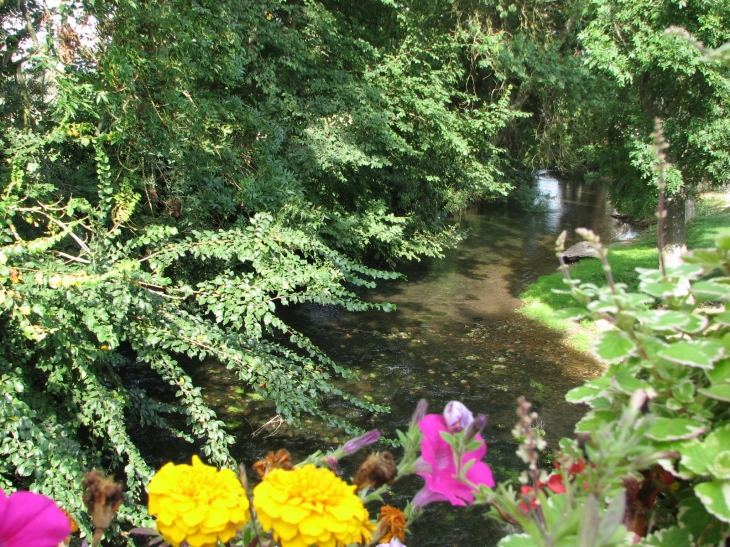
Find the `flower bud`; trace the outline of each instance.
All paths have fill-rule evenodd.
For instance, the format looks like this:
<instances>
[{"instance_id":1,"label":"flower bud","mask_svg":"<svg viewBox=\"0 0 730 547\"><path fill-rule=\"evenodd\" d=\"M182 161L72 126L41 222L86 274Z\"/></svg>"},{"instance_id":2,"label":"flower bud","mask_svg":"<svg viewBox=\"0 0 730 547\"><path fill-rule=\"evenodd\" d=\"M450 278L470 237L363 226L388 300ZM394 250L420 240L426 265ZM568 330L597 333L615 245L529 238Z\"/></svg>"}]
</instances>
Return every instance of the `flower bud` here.
<instances>
[{"instance_id":1,"label":"flower bud","mask_svg":"<svg viewBox=\"0 0 730 547\"><path fill-rule=\"evenodd\" d=\"M473 415L465 405L457 401L451 401L446 406L443 413L447 428L448 428L450 433L453 433L461 431L469 427L474 420Z\"/></svg>"},{"instance_id":2,"label":"flower bud","mask_svg":"<svg viewBox=\"0 0 730 547\"><path fill-rule=\"evenodd\" d=\"M379 431L376 429L348 441L343 445L342 450L345 454L350 454L355 452L360 449L370 445L378 441L381 435Z\"/></svg>"},{"instance_id":3,"label":"flower bud","mask_svg":"<svg viewBox=\"0 0 730 547\"><path fill-rule=\"evenodd\" d=\"M425 416L427 412L428 406L428 401L425 399L421 399L417 404L416 408L412 417L411 421L414 425L418 425Z\"/></svg>"},{"instance_id":4,"label":"flower bud","mask_svg":"<svg viewBox=\"0 0 730 547\"><path fill-rule=\"evenodd\" d=\"M648 398L647 392L643 389L637 389L632 395L629 402L629 407L633 410L637 411L641 411Z\"/></svg>"},{"instance_id":5,"label":"flower bud","mask_svg":"<svg viewBox=\"0 0 730 547\"><path fill-rule=\"evenodd\" d=\"M479 414L471 423L466 430L465 437L467 441L472 439L482 432L488 421L488 417L483 414Z\"/></svg>"}]
</instances>

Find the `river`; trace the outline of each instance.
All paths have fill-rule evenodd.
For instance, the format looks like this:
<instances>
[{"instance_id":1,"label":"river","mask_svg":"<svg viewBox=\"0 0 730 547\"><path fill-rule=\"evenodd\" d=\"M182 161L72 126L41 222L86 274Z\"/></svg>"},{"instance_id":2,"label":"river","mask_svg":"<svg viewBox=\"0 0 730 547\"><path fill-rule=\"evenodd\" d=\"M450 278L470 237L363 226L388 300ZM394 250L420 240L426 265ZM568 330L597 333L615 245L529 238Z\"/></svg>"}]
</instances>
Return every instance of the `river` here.
<instances>
[{"instance_id":1,"label":"river","mask_svg":"<svg viewBox=\"0 0 730 547\"><path fill-rule=\"evenodd\" d=\"M305 305L286 311L286 319L313 339L335 361L356 371L359 379L343 384L349 391L368 400L391 406L391 414L374 415L359 411L339 401L331 401L328 409L367 429L378 427L386 437L394 437L395 428L405 429L418 399L428 398L432 412L439 412L449 400L461 400L475 413L486 413L490 419L484 434L490 448L486 458L498 479L513 477L522 470L510 432L516 421L516 398L523 395L535 404L550 446L555 446L559 437L569 435L584 410L562 400L566 391L599 374L602 366L589 356L573 350L562 341L562 335L530 320L516 311L521 306L517 295L539 276L554 272L557 267L553 246L559 232L569 230L569 245L578 241L573 229L583 226L593 229L607 242L633 238L637 230L610 217L612 210L604 188L559 180L543 172L537 179L538 190L553 196L542 213L530 213L504 208L484 208L463 213L458 220L462 228L470 230L469 237L440 260L430 259L403 265L402 271L408 279L384 283L363 295L366 300L396 303L397 312L350 313L333 307ZM310 419L297 428L276 423L272 406L249 398L226 371L211 363L194 375L220 417L230 425L238 440L232 450L234 456L250 465L270 450L287 447L297 459L316 449L328 449L347 437ZM494 545L504 533L496 523L483 519L484 508L452 508L444 504L433 504L405 540L408 547ZM396 493L386 501L401 508L423 482L416 477L396 486ZM359 460L343 466L345 478L353 474ZM272 417L274 421L257 432Z\"/></svg>"}]
</instances>

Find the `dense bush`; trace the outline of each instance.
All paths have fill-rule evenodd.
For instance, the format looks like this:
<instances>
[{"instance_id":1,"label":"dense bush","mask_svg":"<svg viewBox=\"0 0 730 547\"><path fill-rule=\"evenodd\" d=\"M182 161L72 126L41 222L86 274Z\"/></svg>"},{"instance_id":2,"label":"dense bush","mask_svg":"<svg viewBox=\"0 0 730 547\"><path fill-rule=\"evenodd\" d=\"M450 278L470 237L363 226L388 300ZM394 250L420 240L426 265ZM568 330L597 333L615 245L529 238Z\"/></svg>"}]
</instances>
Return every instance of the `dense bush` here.
<instances>
[{"instance_id":1,"label":"dense bush","mask_svg":"<svg viewBox=\"0 0 730 547\"><path fill-rule=\"evenodd\" d=\"M363 409L385 410L339 391L331 380L349 373L276 315L279 307L307 302L338 305L354 310L391 307L361 302L354 291L397 274L362 266L366 258L385 264L404 258L434 255L461 237L445 223L446 215L479 196L506 193L510 184L499 179L501 152L493 143L494 134L513 116L507 93L497 92L485 99L463 91L470 32L455 16L441 17L449 3L416 2L409 11L373 0L355 9L347 2L210 2L63 1L53 8L33 0L1 2L0 107L2 114L0 181L0 390L0 486L9 492L22 487L44 492L80 516L80 500L74 495L85 472L96 466L125 481L127 501L122 507L122 520L138 522L146 515L138 506L151 473L131 434L172 434L198 444L211 463L230 465L229 434L180 363L212 358L228 366L249 390L273 402L280 417L295 423L304 412L351 431L351 426L321 409L323 398L342 398ZM137 369L153 370L170 395L162 400L129 381Z\"/></svg>"}]
</instances>

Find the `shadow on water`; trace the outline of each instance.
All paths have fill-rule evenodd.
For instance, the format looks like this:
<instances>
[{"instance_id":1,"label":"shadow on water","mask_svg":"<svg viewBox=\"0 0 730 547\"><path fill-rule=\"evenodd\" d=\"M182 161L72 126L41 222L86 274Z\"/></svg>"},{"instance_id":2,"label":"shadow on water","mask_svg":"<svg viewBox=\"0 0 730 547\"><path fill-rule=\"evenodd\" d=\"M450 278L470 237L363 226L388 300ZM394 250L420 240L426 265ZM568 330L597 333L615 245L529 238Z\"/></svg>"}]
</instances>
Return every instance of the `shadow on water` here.
<instances>
[{"instance_id":1,"label":"shadow on water","mask_svg":"<svg viewBox=\"0 0 730 547\"><path fill-rule=\"evenodd\" d=\"M357 381L340 382L343 389L366 400L390 406L391 413L379 415L355 409L340 400L326 401L327 410L367 429L377 427L388 437L395 438L395 429L405 429L418 400L427 397L432 412L439 412L449 400L462 400L473 412L490 415L485 434L489 447L487 459L498 479L514 478L522 468L515 455L516 444L511 437L517 397L525 395L540 414L549 445L555 446L560 437L569 435L585 409L564 402L564 393L599 373L601 364L563 344L561 335L514 312L521 305L516 295L539 276L554 272L557 266L553 246L557 235L566 228L571 235L568 245L578 241L573 229L583 226L593 229L607 242L633 237L639 232L609 217L613 209L607 201L605 189L556 180L545 173L538 178L539 190L555 196L543 214L484 209L465 213L458 221L471 235L442 260L429 259L404 265L403 271L409 281L389 281L364 294L365 300L395 302L398 311L388 314L380 312L350 313L334 307L309 304L284 310L285 320L306 334L334 360L356 372ZM286 446L297 460L318 449L327 449L347 439L343 434L309 419L297 429L273 423L253 437L254 431L276 416L274 405L252 399L226 370L214 363L204 363L193 375L212 405L237 438L232 454L249 465L269 451ZM496 524L483 518L485 508L455 508L433 503L405 541L409 547L495 545L503 533ZM409 478L386 503L402 507L423 483L419 477ZM343 462L343 476L351 478L361 458Z\"/></svg>"}]
</instances>

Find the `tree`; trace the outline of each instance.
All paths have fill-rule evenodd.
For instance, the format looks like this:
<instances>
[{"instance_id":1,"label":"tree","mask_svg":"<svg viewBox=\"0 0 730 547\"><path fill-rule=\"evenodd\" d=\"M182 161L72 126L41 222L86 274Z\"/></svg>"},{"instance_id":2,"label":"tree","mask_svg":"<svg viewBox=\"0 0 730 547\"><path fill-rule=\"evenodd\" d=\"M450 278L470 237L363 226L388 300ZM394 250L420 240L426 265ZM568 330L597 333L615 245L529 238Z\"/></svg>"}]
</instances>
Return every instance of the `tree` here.
<instances>
[{"instance_id":1,"label":"tree","mask_svg":"<svg viewBox=\"0 0 730 547\"><path fill-rule=\"evenodd\" d=\"M294 423L305 412L352 431L352 426L321 409L325 398L342 398L365 410L385 410L340 391L331 378L350 374L277 316L279 306L308 302L341 305L354 310L390 307L362 302L352 288L398 275L362 265L369 255L390 261L434 254L459 237L445 222L445 215L479 196L506 192L510 185L498 178L503 159L494 137L513 115L507 95L478 95L468 90L470 42L450 2L418 2L408 7L375 1L356 9L338 2L241 2L232 0L195 2L68 1L53 9L31 1L15 0L0 4L3 31L2 64L3 113L0 221L0 303L2 310L0 336L0 453L0 485L4 488L31 487L51 495L78 516L79 500L71 496L90 467L109 469L125 480L129 500L122 519L138 523L143 516L137 503L151 472L129 431L133 427L160 428L198 445L213 463L230 464L229 435L179 359L215 358L232 370L247 388L272 401L281 417ZM125 371L141 367L155 371L175 402L162 402L126 380Z\"/></svg>"},{"instance_id":2,"label":"tree","mask_svg":"<svg viewBox=\"0 0 730 547\"><path fill-rule=\"evenodd\" d=\"M688 31L711 47L716 47L730 38L727 21L730 6L725 2L690 1L638 2L613 1L589 3L585 16L590 20L579 35L586 64L597 77L604 78L614 86L614 98L603 112L601 152L603 173L610 177L612 200L618 209L630 215L646 216L656 207L657 194L655 164L651 138L655 118L662 119L669 146L669 161L675 168L666 175L670 197L667 247L679 248L683 247L684 201L704 185L724 184L730 173L730 156L726 153L730 142L730 119L727 109L730 89L725 70L717 63L706 63L699 52L684 39L665 35L665 29L672 25L685 26Z\"/></svg>"}]
</instances>

